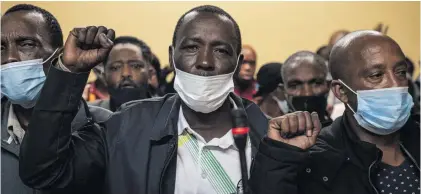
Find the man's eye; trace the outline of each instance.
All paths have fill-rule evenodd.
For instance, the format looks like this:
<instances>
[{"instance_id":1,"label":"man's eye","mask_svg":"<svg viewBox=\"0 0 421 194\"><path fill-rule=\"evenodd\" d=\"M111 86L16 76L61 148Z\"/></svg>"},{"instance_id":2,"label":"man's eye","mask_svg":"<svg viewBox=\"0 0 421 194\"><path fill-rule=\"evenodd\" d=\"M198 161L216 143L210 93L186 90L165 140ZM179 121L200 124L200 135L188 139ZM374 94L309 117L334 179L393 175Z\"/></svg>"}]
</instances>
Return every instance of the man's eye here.
<instances>
[{"instance_id":1,"label":"man's eye","mask_svg":"<svg viewBox=\"0 0 421 194\"><path fill-rule=\"evenodd\" d=\"M184 46L186 47L182 48L188 52L196 52L198 50L198 46L194 45L187 45L189 46Z\"/></svg>"},{"instance_id":2,"label":"man's eye","mask_svg":"<svg viewBox=\"0 0 421 194\"><path fill-rule=\"evenodd\" d=\"M369 78L374 79L379 79L384 75L381 73L374 73L370 75L369 74Z\"/></svg>"},{"instance_id":3,"label":"man's eye","mask_svg":"<svg viewBox=\"0 0 421 194\"><path fill-rule=\"evenodd\" d=\"M225 49L216 49L215 52L222 54L229 55L229 52Z\"/></svg>"},{"instance_id":4,"label":"man's eye","mask_svg":"<svg viewBox=\"0 0 421 194\"><path fill-rule=\"evenodd\" d=\"M20 44L20 46L27 49L34 48L36 46L35 42L30 40L25 40L27 41L22 41Z\"/></svg>"}]
</instances>

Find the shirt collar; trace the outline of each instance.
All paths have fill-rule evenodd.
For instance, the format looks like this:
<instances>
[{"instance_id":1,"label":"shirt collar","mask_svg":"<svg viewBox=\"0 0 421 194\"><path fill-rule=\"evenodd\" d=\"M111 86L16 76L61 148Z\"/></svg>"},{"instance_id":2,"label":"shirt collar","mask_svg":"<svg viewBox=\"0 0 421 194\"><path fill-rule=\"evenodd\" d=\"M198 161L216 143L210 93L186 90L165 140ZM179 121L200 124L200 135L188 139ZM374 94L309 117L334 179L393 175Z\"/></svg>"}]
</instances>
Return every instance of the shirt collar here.
<instances>
[{"instance_id":1,"label":"shirt collar","mask_svg":"<svg viewBox=\"0 0 421 194\"><path fill-rule=\"evenodd\" d=\"M21 126L14 111L13 106L14 105L10 105L9 114L7 124L7 129L10 136L16 143L21 142L25 134L25 131Z\"/></svg>"},{"instance_id":2,"label":"shirt collar","mask_svg":"<svg viewBox=\"0 0 421 194\"><path fill-rule=\"evenodd\" d=\"M183 111L181 106L180 105L179 113L179 117L177 125L178 131L178 136L182 135L182 133L186 131L188 133L189 133L198 139L198 141L205 142L204 138L196 132L192 130L185 117L184 116ZM219 138L215 138L210 141L206 143L206 145L213 146L217 146L223 149L226 149L232 146L237 150L237 148L235 145L233 136L231 132L231 130L229 130L223 137ZM234 107L238 107L230 96L229 98L232 104L233 103ZM247 146L251 146L249 139L247 142Z\"/></svg>"}]
</instances>

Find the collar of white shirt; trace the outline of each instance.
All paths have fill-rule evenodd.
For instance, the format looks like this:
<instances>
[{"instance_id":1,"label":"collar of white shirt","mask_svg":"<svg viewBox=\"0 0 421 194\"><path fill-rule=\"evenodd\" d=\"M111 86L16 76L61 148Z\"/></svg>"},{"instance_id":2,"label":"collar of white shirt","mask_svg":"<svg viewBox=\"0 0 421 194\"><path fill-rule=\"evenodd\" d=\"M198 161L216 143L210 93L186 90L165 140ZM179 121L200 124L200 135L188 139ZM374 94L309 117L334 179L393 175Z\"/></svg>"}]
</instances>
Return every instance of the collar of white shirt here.
<instances>
[{"instance_id":1,"label":"collar of white shirt","mask_svg":"<svg viewBox=\"0 0 421 194\"><path fill-rule=\"evenodd\" d=\"M23 128L21 126L14 111L13 106L14 105L10 105L9 113L8 114L7 129L10 136L8 141L9 145L13 139L17 145L18 144L22 141L22 140L25 134L25 132Z\"/></svg>"},{"instance_id":2,"label":"collar of white shirt","mask_svg":"<svg viewBox=\"0 0 421 194\"><path fill-rule=\"evenodd\" d=\"M231 147L231 145L233 149L238 150L234 142L234 138L230 129L223 137L219 138L215 138L208 142L205 141L203 137L192 129L191 128L186 119L184 116L183 112L182 107L180 107L179 112L179 117L177 126L178 128L178 133L179 137L184 131L186 131L195 137L196 137L197 140L201 142L207 146L214 146L219 147L223 149L227 149ZM251 146L249 139L246 146ZM233 104L234 102L230 99Z\"/></svg>"}]
</instances>

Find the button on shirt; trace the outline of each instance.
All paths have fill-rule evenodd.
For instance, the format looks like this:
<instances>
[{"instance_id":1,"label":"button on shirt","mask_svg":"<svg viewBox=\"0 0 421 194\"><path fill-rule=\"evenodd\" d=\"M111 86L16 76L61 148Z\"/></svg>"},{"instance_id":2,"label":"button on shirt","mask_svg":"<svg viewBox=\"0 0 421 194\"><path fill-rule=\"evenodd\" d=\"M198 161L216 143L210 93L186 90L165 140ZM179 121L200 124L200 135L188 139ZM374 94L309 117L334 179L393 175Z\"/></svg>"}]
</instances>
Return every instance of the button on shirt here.
<instances>
[{"instance_id":1,"label":"button on shirt","mask_svg":"<svg viewBox=\"0 0 421 194\"><path fill-rule=\"evenodd\" d=\"M185 132L189 133L197 139L199 150L199 157L203 156L203 153L207 152L211 152L230 178L236 188L241 178L240 162L238 150L235 145L231 130L221 138L215 138L208 142L205 141L203 137L191 129L184 116L181 108L180 108L178 124L178 135L181 136ZM209 177L200 165L195 159L185 144L179 140L178 144L176 177L175 194L215 194L217 193L208 179ZM249 140L245 148L247 161L248 171L249 172L251 161L251 145Z\"/></svg>"}]
</instances>

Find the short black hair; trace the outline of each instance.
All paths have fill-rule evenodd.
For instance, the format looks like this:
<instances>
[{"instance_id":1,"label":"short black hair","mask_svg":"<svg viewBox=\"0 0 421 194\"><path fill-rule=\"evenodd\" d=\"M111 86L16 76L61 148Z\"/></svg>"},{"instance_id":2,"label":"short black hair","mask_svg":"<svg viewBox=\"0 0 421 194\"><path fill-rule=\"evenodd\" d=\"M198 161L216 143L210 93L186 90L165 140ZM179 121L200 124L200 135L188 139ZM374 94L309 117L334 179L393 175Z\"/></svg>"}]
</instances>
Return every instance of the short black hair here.
<instances>
[{"instance_id":1,"label":"short black hair","mask_svg":"<svg viewBox=\"0 0 421 194\"><path fill-rule=\"evenodd\" d=\"M114 45L115 46L119 44L132 44L140 48L142 55L145 59L147 62L151 63L152 59L152 53L150 47L143 41L135 37L131 36L122 36L118 37L113 41ZM104 62L104 65L106 65L108 58L109 57L107 57Z\"/></svg>"},{"instance_id":2,"label":"short black hair","mask_svg":"<svg viewBox=\"0 0 421 194\"><path fill-rule=\"evenodd\" d=\"M48 27L48 31L51 37L51 41L52 47L56 48L64 46L63 45L63 36L62 31L60 25L57 20L51 13L44 9L40 8L40 7L29 4L19 4L10 8L6 11L4 15L6 15L14 12L21 11L36 12L41 14L46 21L47 27Z\"/></svg>"},{"instance_id":3,"label":"short black hair","mask_svg":"<svg viewBox=\"0 0 421 194\"><path fill-rule=\"evenodd\" d=\"M283 81L283 83L286 83L287 74L286 74L288 69L291 68L292 64L294 64L299 61L303 61L307 60L311 62L320 66L326 74L326 79L329 75L328 67L327 65L327 61L323 58L315 53L314 53L310 51L298 51L287 58L287 59L282 66L281 72Z\"/></svg>"},{"instance_id":4,"label":"short black hair","mask_svg":"<svg viewBox=\"0 0 421 194\"><path fill-rule=\"evenodd\" d=\"M210 13L219 15L227 17L234 25L235 31L237 38L236 40L238 44L236 50L237 54L240 54L242 45L241 39L241 35L239 27L237 23L232 17L232 16L222 9L218 7L211 5L203 5L194 8L188 11L181 16L178 21L175 28L173 35L172 46L176 47L175 46L176 40L176 36L179 29L183 23L184 19L186 15L192 12L205 13Z\"/></svg>"}]
</instances>

